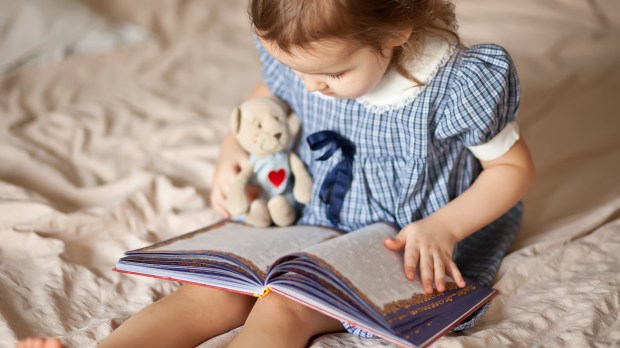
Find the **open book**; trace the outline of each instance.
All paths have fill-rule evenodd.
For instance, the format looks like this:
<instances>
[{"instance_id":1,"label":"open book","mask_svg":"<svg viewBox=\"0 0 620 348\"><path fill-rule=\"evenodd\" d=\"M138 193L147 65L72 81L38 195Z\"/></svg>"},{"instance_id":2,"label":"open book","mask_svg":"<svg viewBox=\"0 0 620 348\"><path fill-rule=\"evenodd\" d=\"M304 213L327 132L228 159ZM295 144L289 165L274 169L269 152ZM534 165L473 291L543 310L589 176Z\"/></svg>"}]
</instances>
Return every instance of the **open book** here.
<instances>
[{"instance_id":1,"label":"open book","mask_svg":"<svg viewBox=\"0 0 620 348\"><path fill-rule=\"evenodd\" d=\"M495 290L467 280L467 287L459 288L450 278L443 293L426 294L418 280L410 281L405 278L403 270L403 256L384 247L383 239L395 236L397 232L391 225L380 223L346 234L333 229L313 226L257 228L230 221L223 221L211 226L137 250L126 252L116 265L115 271L155 277L213 287L260 297L275 292L306 305L334 318L351 324L401 346L426 346L440 337L493 297Z\"/></svg>"}]
</instances>

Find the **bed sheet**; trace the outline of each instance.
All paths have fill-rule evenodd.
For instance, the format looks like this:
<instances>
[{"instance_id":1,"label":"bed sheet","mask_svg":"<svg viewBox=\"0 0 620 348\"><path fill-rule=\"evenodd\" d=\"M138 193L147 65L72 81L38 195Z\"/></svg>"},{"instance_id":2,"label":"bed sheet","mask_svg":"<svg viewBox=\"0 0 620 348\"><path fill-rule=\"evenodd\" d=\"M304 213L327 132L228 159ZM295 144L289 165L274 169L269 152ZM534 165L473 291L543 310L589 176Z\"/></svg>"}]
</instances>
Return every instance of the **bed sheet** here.
<instances>
[{"instance_id":1,"label":"bed sheet","mask_svg":"<svg viewBox=\"0 0 620 348\"><path fill-rule=\"evenodd\" d=\"M261 79L259 65L246 15L245 1L162 0L90 1L99 12L144 26L153 34L154 40L96 55L71 56L57 64L19 71L0 83L0 347L12 347L18 338L29 336L59 336L69 347L90 347L141 308L173 291L178 284L117 274L110 270L122 253L219 220L207 201L214 165L229 113ZM506 47L516 62L522 85L522 102L519 116L523 134L530 145L538 171L537 183L527 198L524 229L503 263L493 286L501 292L479 325L459 335L451 334L435 343L436 347L540 346L549 347L615 346L620 342L620 180L620 119L618 92L620 88L620 4L614 0L566 0L503 2L488 0L458 0L457 9L461 32L466 43L495 42ZM320 336L310 344L314 347L376 347L391 346L382 340L362 340L344 333ZM201 347L224 347L238 329L205 342Z\"/></svg>"}]
</instances>

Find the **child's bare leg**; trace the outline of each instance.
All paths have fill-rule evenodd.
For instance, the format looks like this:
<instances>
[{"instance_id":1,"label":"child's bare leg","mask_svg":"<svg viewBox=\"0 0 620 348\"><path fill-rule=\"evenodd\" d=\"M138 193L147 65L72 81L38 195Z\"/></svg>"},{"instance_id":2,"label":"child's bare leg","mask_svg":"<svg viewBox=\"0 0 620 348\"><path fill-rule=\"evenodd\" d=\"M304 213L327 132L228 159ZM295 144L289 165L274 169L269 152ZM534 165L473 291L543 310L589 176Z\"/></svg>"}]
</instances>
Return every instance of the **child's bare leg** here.
<instances>
[{"instance_id":1,"label":"child's bare leg","mask_svg":"<svg viewBox=\"0 0 620 348\"><path fill-rule=\"evenodd\" d=\"M233 293L194 285L184 285L173 293L143 309L124 323L99 345L99 348L138 347L195 347L204 341L219 334L226 332L243 324L255 301L253 297Z\"/></svg>"},{"instance_id":2,"label":"child's bare leg","mask_svg":"<svg viewBox=\"0 0 620 348\"><path fill-rule=\"evenodd\" d=\"M344 330L342 324L336 320L277 294L272 293L258 300L250 313L243 329L228 347L258 347L268 347L272 348L283 347L305 347L311 337L319 334Z\"/></svg>"}]
</instances>

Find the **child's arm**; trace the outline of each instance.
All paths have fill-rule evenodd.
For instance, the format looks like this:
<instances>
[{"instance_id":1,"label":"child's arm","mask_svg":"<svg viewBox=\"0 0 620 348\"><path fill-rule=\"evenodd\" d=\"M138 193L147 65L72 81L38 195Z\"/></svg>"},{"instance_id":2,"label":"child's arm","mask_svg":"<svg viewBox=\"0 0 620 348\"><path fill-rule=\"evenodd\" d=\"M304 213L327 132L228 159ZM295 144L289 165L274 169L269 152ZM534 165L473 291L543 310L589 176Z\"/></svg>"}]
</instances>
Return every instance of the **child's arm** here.
<instances>
[{"instance_id":1,"label":"child's arm","mask_svg":"<svg viewBox=\"0 0 620 348\"><path fill-rule=\"evenodd\" d=\"M236 175L239 171L247 165L248 159L248 153L240 146L232 133L228 131L222 142L212 183L212 188L210 197L212 206L224 217L229 217L230 215L226 209L226 197ZM248 98L267 96L272 95L265 84L261 81ZM260 195L260 189L249 187L248 196L253 197Z\"/></svg>"},{"instance_id":2,"label":"child's arm","mask_svg":"<svg viewBox=\"0 0 620 348\"><path fill-rule=\"evenodd\" d=\"M498 218L523 198L533 184L535 173L533 162L527 146L523 140L519 140L504 154L498 158L490 161L482 161L483 170L471 187L458 197L426 218L408 225L400 231L396 238L385 240L385 246L392 250L404 249L404 263L405 274L408 279L414 279L417 264L419 264L422 283L426 293L433 293L432 285L433 277L438 291L445 290L445 274L449 273L461 288L466 285L452 258L452 251L456 243Z\"/></svg>"},{"instance_id":3,"label":"child's arm","mask_svg":"<svg viewBox=\"0 0 620 348\"><path fill-rule=\"evenodd\" d=\"M312 192L312 179L307 171L303 162L294 152L290 152L289 157L290 164L294 179L293 195L296 201L303 204L307 204L310 200Z\"/></svg>"}]
</instances>

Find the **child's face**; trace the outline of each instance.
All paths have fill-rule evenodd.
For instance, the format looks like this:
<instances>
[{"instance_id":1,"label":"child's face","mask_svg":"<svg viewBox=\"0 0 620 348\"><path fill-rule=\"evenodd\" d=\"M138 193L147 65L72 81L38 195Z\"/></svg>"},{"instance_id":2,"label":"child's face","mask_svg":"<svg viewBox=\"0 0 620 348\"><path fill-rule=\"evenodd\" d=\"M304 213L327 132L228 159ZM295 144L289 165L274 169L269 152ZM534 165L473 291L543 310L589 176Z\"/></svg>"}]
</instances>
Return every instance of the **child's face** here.
<instances>
[{"instance_id":1,"label":"child's face","mask_svg":"<svg viewBox=\"0 0 620 348\"><path fill-rule=\"evenodd\" d=\"M307 90L311 92L317 91L329 96L340 98L356 98L365 94L374 88L381 79L388 67L392 56L392 49L384 49L382 54L368 47L356 47L339 40L327 40L312 43L308 49L293 49L292 54L288 54L277 47L274 43L259 39L264 48L275 58L293 70L297 76L302 79Z\"/></svg>"}]
</instances>

